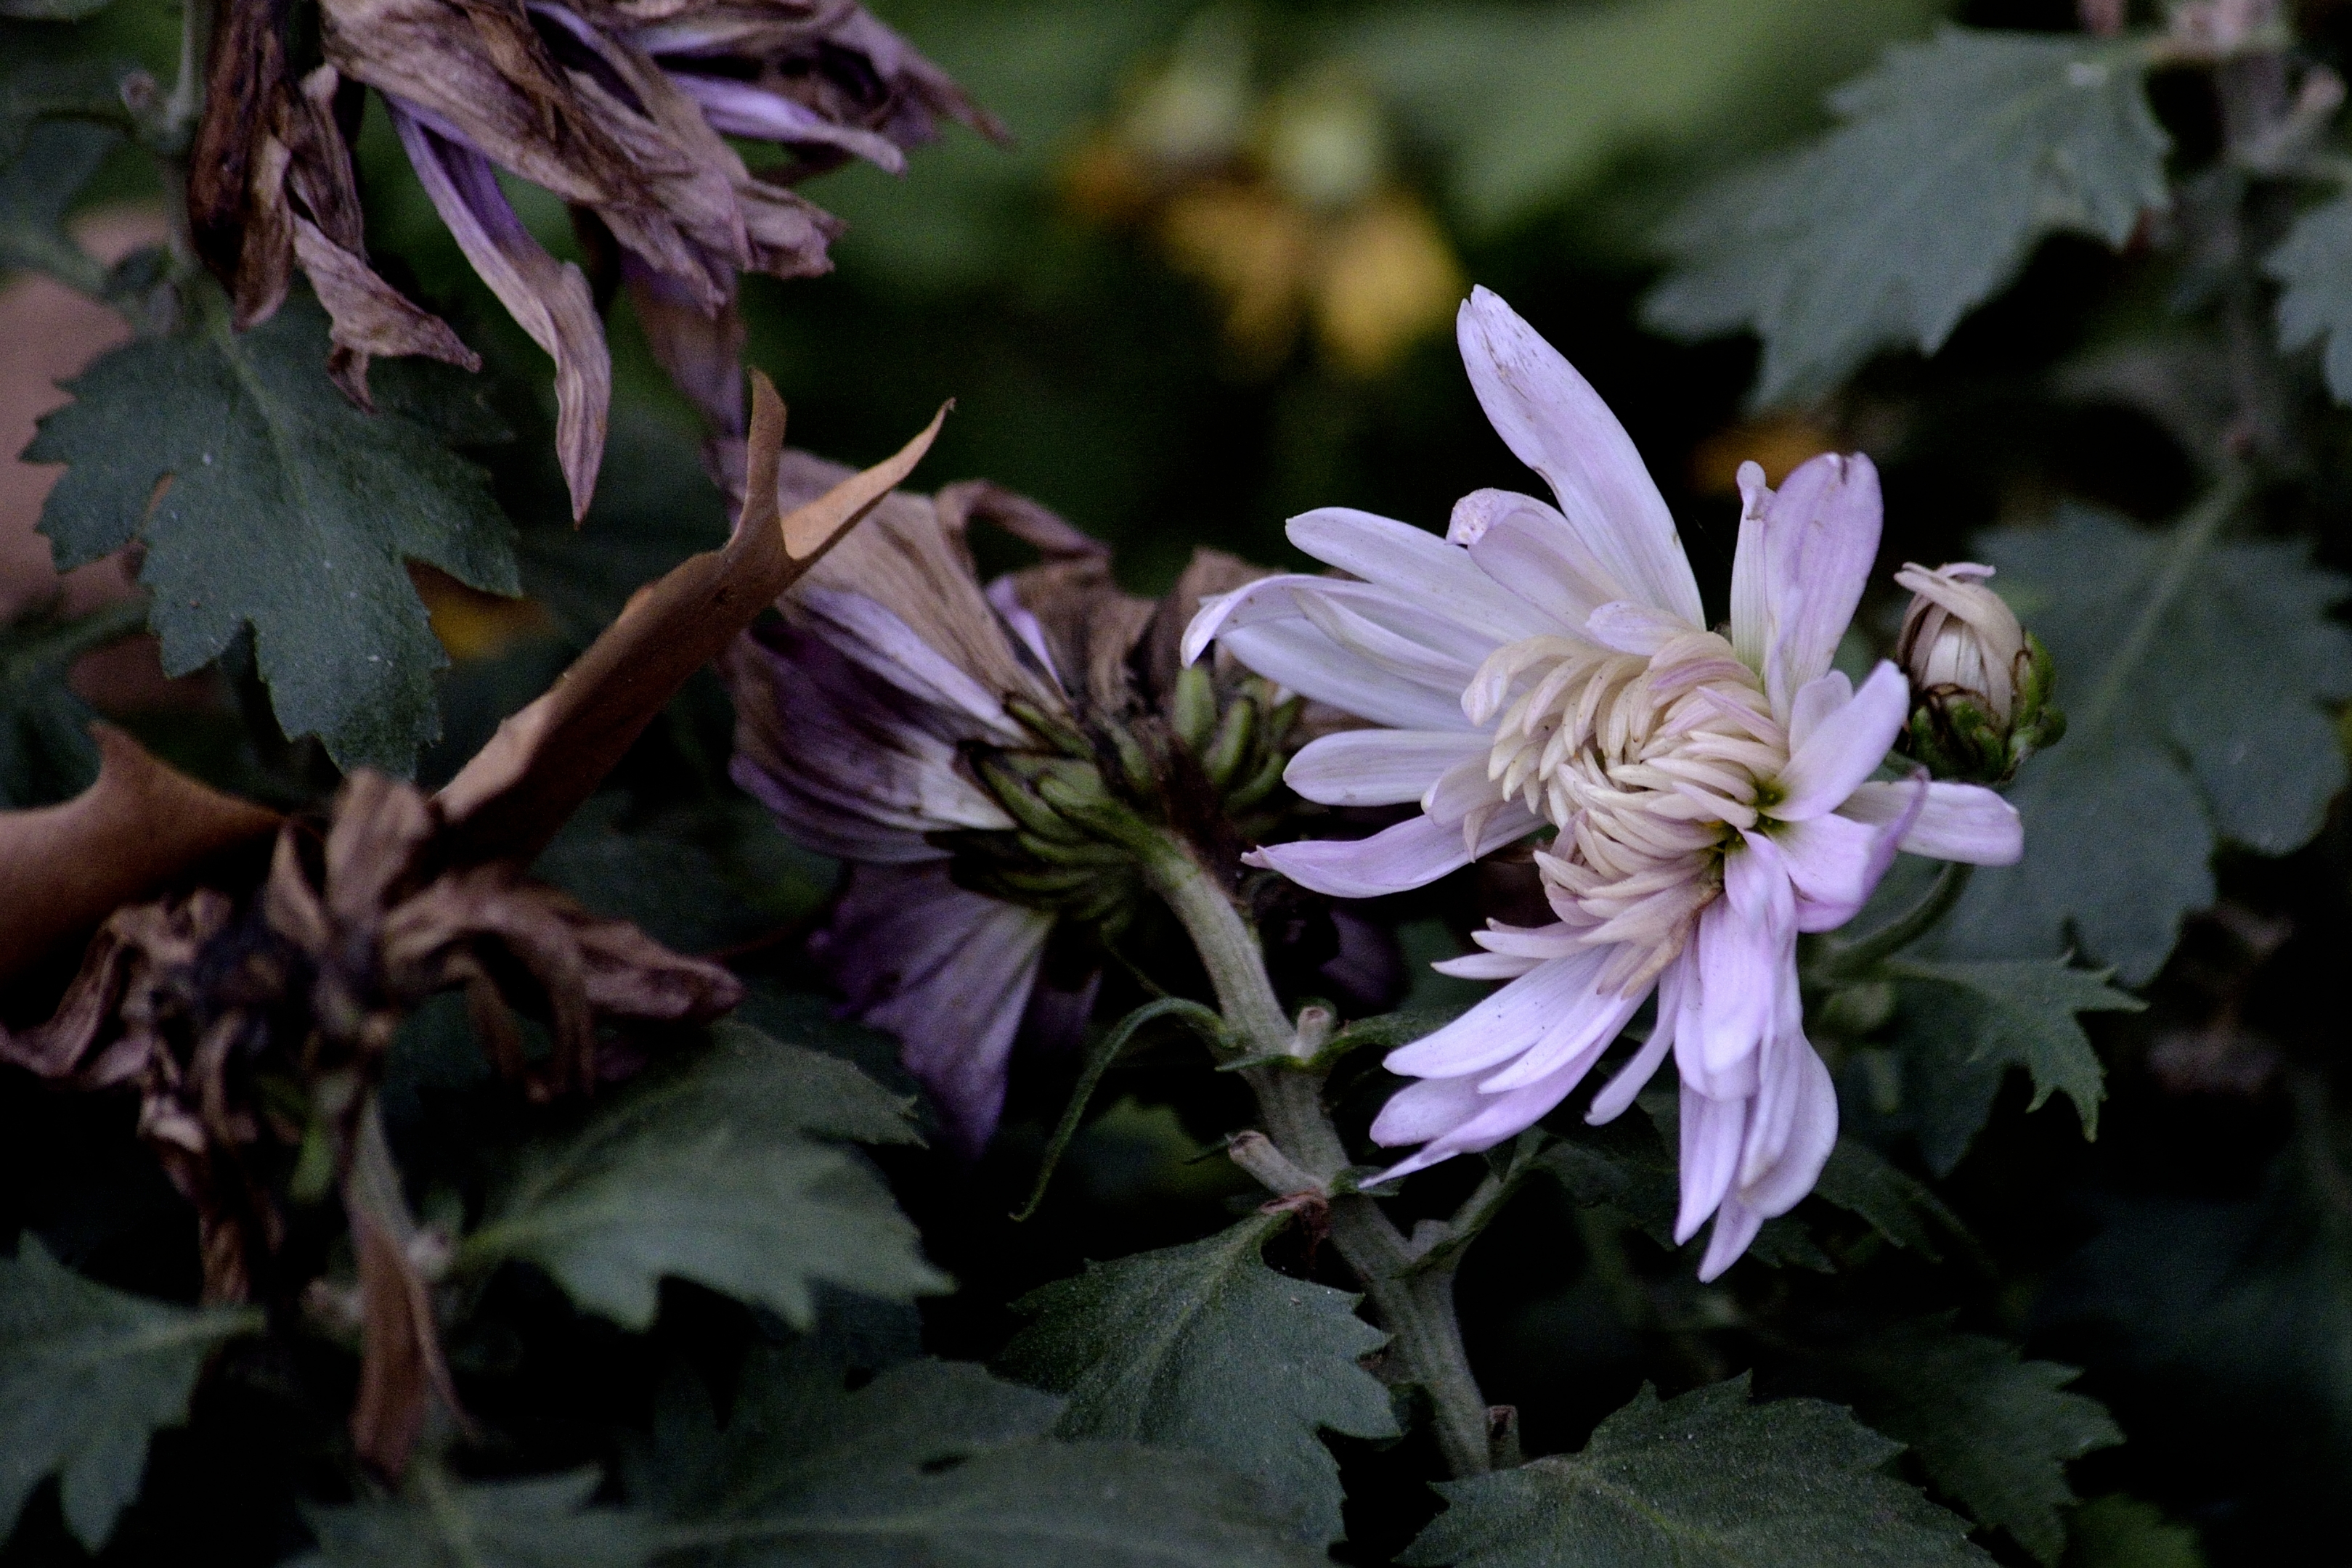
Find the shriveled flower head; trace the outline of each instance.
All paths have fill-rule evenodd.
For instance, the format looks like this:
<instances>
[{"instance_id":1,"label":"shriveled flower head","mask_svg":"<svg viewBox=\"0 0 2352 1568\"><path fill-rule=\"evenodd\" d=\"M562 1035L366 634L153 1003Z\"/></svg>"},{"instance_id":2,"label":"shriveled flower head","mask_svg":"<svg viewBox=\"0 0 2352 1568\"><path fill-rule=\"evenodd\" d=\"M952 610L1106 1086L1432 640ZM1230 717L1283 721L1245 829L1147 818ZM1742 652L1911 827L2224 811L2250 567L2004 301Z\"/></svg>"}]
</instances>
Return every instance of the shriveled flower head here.
<instances>
[{"instance_id":1,"label":"shriveled flower head","mask_svg":"<svg viewBox=\"0 0 2352 1568\"><path fill-rule=\"evenodd\" d=\"M1989 864L2015 860L2022 845L2015 813L1990 790L1923 779L1871 782L1906 718L1909 687L1900 669L1882 662L1858 689L1831 662L1861 596L1881 533L1878 480L1867 457L1823 455L1797 468L1776 495L1748 464L1727 628L1711 630L1671 517L1626 434L1583 379L1496 296L1479 288L1459 312L1459 346L1482 407L1512 451L1548 480L1556 502L1486 489L1457 503L1445 538L1370 513L1328 507L1291 520L1292 542L1351 576L1266 578L1207 605L1186 634L1188 654L1215 640L1250 669L1380 727L1326 737L1301 749L1286 777L1308 800L1362 806L1419 802L1421 813L1367 840L1269 845L1254 861L1336 897L1371 897L1418 886L1542 830L1554 835L1535 854L1554 924L1478 933L1484 952L1438 967L1457 976L1510 981L1450 1025L1390 1055L1390 1069L1423 1080L1394 1095L1371 1129L1381 1144L1425 1145L1390 1174L1401 1175L1516 1135L1572 1091L1654 989L1658 1019L1641 1052L1594 1100L1594 1121L1619 1114L1672 1051L1683 1082L1681 1239L1717 1218L1701 1272L1711 1279L1744 1251L1764 1218L1790 1208L1809 1190L1835 1138L1836 1102L1827 1070L1804 1036L1795 963L1797 934L1838 927L1860 909L1898 849Z\"/></svg>"},{"instance_id":2,"label":"shriveled flower head","mask_svg":"<svg viewBox=\"0 0 2352 1568\"><path fill-rule=\"evenodd\" d=\"M1144 892L1128 856L1089 829L1092 812L1153 811L1168 793L1158 774L1175 733L1151 716L1176 674L1178 633L1207 583L1229 588L1247 572L1222 557L1201 559L1167 605L1122 594L1111 580L1106 549L1036 505L984 484L960 484L930 498L898 492L781 601L782 620L739 641L724 665L739 715L733 775L801 842L849 862L849 879L815 946L856 1018L899 1036L905 1065L932 1092L950 1146L976 1156L995 1130L1016 1039L1073 1043L1091 1008L1096 983L1089 943L1075 939L1066 967L1051 962L1057 931L1076 938L1118 927ZM1280 764L1266 737L1276 727L1227 706L1231 744L1199 736L1205 806L1276 786ZM1045 554L1045 563L981 587L963 538L974 517L1009 529ZM787 493L819 493L842 471L788 453L782 477Z\"/></svg>"},{"instance_id":3,"label":"shriveled flower head","mask_svg":"<svg viewBox=\"0 0 2352 1568\"><path fill-rule=\"evenodd\" d=\"M333 319L338 381L362 403L369 355L420 353L471 364L454 333L376 277L365 262L347 144L364 86L378 89L418 179L476 271L557 366L558 448L577 517L585 513L601 457L609 398L610 360L588 278L548 253L527 231L497 182L503 168L566 201L592 252L607 252L637 303L657 357L719 425L740 434L736 279L747 270L789 278L824 272L838 222L789 188L789 183L855 155L900 172L906 148L930 138L944 115L1001 138L1003 130L905 41L847 0L322 0L320 28L326 65L293 85L272 6L238 0L226 11L208 69L210 98L193 162L190 209L209 259L236 293L240 327L267 318L299 263ZM751 172L726 137L770 141L793 155L778 171Z\"/></svg>"}]
</instances>

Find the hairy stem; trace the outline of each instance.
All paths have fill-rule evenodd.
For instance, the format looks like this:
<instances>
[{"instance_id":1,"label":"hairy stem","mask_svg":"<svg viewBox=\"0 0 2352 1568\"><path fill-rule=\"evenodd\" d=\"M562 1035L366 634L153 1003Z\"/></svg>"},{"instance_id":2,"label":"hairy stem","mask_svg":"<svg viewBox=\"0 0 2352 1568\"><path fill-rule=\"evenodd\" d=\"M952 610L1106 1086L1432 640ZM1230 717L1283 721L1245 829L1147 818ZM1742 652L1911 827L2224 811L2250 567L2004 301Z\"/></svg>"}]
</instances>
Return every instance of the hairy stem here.
<instances>
[{"instance_id":1,"label":"hairy stem","mask_svg":"<svg viewBox=\"0 0 2352 1568\"><path fill-rule=\"evenodd\" d=\"M1956 905L1968 884L1973 867L1966 862L1946 862L1925 896L1906 914L1851 942L1832 948L1815 967L1812 978L1832 982L1866 978L1879 963L1917 940L1933 927Z\"/></svg>"},{"instance_id":2,"label":"hairy stem","mask_svg":"<svg viewBox=\"0 0 2352 1568\"><path fill-rule=\"evenodd\" d=\"M1290 1166L1314 1181L1328 1200L1332 1243L1353 1270L1387 1330L1407 1376L1425 1388L1433 1406L1435 1434L1449 1469L1456 1477L1482 1473L1493 1468L1488 1408L1469 1365L1454 1310L1454 1264L1420 1265L1405 1239L1370 1197L1343 1189L1339 1178L1351 1162L1322 1101L1322 1074L1294 1068L1259 1065L1241 1071L1255 1094L1267 1135ZM1145 858L1144 873L1185 926L1211 978L1228 1029L1248 1056L1293 1055L1297 1033L1268 980L1257 934L1218 880L1179 845L1161 840Z\"/></svg>"}]
</instances>

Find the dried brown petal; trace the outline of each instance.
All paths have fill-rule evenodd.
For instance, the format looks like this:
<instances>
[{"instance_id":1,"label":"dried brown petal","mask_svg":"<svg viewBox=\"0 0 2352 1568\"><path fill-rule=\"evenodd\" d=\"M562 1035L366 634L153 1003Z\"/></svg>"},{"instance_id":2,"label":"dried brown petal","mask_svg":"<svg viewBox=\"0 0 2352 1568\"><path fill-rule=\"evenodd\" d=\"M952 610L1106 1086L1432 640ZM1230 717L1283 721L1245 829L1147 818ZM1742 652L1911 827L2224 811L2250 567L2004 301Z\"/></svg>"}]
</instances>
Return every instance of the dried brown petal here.
<instances>
[{"instance_id":1,"label":"dried brown petal","mask_svg":"<svg viewBox=\"0 0 2352 1568\"><path fill-rule=\"evenodd\" d=\"M458 864L506 856L526 861L546 844L690 674L710 660L789 585L825 561L836 542L860 537L851 527L880 506L930 446L947 410L889 460L841 482L781 517L776 474L783 426L783 407L767 379L755 373L749 456L751 484L733 534L723 549L695 556L635 595L621 615L545 695L509 718L436 798L451 833L445 849Z\"/></svg>"},{"instance_id":2,"label":"dried brown petal","mask_svg":"<svg viewBox=\"0 0 2352 1568\"><path fill-rule=\"evenodd\" d=\"M741 356L746 332L739 312L731 301L713 314L700 309L680 285L624 253L621 266L636 318L656 359L679 391L696 404L715 432L739 438L743 433L745 417Z\"/></svg>"},{"instance_id":3,"label":"dried brown petal","mask_svg":"<svg viewBox=\"0 0 2352 1568\"><path fill-rule=\"evenodd\" d=\"M216 792L153 758L126 733L102 723L91 727L100 752L100 777L85 793L59 805L0 813L0 982L15 977L98 926L113 910L191 873L213 858L266 840L280 824L277 813Z\"/></svg>"},{"instance_id":4,"label":"dried brown petal","mask_svg":"<svg viewBox=\"0 0 2352 1568\"><path fill-rule=\"evenodd\" d=\"M205 112L190 146L186 197L191 234L200 256L224 286L237 292L245 248L257 134L271 124L273 96L286 70L280 41L283 0L235 0L220 8L215 18L206 57Z\"/></svg>"},{"instance_id":5,"label":"dried brown petal","mask_svg":"<svg viewBox=\"0 0 2352 1568\"><path fill-rule=\"evenodd\" d=\"M413 1261L418 1233L383 1133L379 1113L372 1100L363 1109L342 1194L359 1266L362 1328L362 1374L350 1424L354 1447L363 1460L383 1476L394 1480L404 1473L427 1412L429 1398L436 1394L462 1426L466 1421L443 1359L427 1283Z\"/></svg>"}]
</instances>

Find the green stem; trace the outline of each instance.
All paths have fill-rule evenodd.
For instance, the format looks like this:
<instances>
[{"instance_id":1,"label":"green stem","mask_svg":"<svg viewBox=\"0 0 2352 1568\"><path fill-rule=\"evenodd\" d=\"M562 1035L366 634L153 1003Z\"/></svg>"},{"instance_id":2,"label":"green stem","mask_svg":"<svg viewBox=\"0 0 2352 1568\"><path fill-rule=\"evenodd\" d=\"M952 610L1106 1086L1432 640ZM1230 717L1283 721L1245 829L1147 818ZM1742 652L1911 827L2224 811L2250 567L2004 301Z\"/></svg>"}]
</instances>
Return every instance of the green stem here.
<instances>
[{"instance_id":1,"label":"green stem","mask_svg":"<svg viewBox=\"0 0 2352 1568\"><path fill-rule=\"evenodd\" d=\"M1927 894L1906 914L1850 943L1834 947L1815 966L1811 977L1827 983L1866 978L1877 965L1924 936L1951 910L1967 888L1973 868L1969 862L1946 862Z\"/></svg>"},{"instance_id":2,"label":"green stem","mask_svg":"<svg viewBox=\"0 0 2352 1568\"><path fill-rule=\"evenodd\" d=\"M1322 1074L1284 1065L1244 1068L1240 1074L1255 1092L1268 1135L1285 1156L1319 1184L1328 1198L1332 1242L1362 1283L1408 1376L1427 1390L1435 1412L1435 1435L1449 1469L1456 1477L1484 1473L1493 1467L1489 1411L1464 1350L1454 1305L1454 1259L1429 1267L1370 1197L1339 1188L1351 1161L1322 1101ZM1290 1055L1297 1032L1273 990L1256 934L1220 882L1179 845L1160 838L1142 857L1145 875L1186 928L1206 968L1234 1043L1251 1056Z\"/></svg>"}]
</instances>

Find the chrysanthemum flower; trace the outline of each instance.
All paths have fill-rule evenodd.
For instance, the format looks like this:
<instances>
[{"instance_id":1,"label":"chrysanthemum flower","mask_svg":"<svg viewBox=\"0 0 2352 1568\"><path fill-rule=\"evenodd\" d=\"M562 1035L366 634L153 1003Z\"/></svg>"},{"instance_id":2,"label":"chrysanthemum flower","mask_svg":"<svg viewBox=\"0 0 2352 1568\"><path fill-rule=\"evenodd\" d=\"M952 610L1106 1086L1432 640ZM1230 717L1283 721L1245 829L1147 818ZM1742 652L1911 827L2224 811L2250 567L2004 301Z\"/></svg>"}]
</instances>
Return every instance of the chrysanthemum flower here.
<instances>
[{"instance_id":1,"label":"chrysanthemum flower","mask_svg":"<svg viewBox=\"0 0 2352 1568\"><path fill-rule=\"evenodd\" d=\"M1864 590L1881 535L1880 489L1867 457L1823 455L1797 468L1776 496L1748 464L1727 630L1711 631L1671 517L1627 434L1587 382L1496 295L1479 288L1458 313L1458 341L1481 406L1515 455L1548 479L1559 504L1488 489L1458 502L1445 538L1365 512L1327 507L1291 520L1291 541L1351 577L1270 577L1206 604L1186 634L1188 657L1214 639L1251 670L1379 727L1325 737L1299 751L1286 777L1301 796L1334 805L1422 804L1421 814L1366 840L1269 845L1253 860L1334 897L1370 897L1417 887L1545 828L1557 833L1536 855L1555 924L1478 933L1482 952L1438 967L1456 976L1509 981L1450 1025L1391 1054L1390 1069L1421 1080L1393 1096L1371 1129L1381 1144L1424 1145L1389 1173L1396 1176L1516 1135L1573 1090L1654 990L1657 1022L1637 1055L1593 1100L1592 1121L1621 1113L1671 1052L1682 1075L1680 1240L1717 1218L1700 1276L1711 1280L1744 1252L1760 1225L1808 1193L1836 1138L1837 1103L1828 1071L1803 1034L1795 938L1842 925L1860 909L1898 850L1980 864L2014 862L2022 847L2015 811L1989 789L1922 779L1872 782L1906 717L1909 683L1883 661L1858 689L1830 664Z\"/></svg>"}]
</instances>

